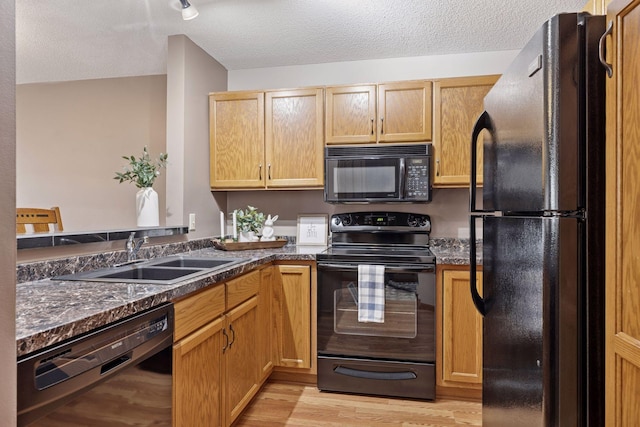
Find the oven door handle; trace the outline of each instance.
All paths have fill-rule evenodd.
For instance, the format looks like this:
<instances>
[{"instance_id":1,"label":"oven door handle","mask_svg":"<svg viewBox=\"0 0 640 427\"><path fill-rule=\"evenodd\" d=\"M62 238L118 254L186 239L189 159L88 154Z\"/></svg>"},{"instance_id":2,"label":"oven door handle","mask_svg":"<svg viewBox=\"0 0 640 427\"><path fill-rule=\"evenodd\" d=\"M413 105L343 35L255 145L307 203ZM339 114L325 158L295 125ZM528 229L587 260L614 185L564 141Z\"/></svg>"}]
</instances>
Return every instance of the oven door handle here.
<instances>
[{"instance_id":1,"label":"oven door handle","mask_svg":"<svg viewBox=\"0 0 640 427\"><path fill-rule=\"evenodd\" d=\"M435 272L435 266L431 265L427 266L405 265L395 265L391 266L380 264L385 266L385 271L396 272ZM347 270L357 270L359 264L348 264L326 263L318 263L318 267Z\"/></svg>"}]
</instances>

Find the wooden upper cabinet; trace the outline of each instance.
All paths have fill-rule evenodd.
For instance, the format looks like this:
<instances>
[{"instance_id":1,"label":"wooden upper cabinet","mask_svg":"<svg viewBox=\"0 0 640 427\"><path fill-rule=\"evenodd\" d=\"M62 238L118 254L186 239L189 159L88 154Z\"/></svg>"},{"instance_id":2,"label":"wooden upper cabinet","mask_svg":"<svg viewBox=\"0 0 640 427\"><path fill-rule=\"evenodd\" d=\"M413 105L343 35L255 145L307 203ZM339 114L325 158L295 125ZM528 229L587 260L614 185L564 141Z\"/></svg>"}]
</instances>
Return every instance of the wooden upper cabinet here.
<instances>
[{"instance_id":1,"label":"wooden upper cabinet","mask_svg":"<svg viewBox=\"0 0 640 427\"><path fill-rule=\"evenodd\" d=\"M398 142L431 141L432 137L432 83L428 81L419 81L415 82L401 82L378 85L378 112L377 129L379 142Z\"/></svg>"},{"instance_id":2,"label":"wooden upper cabinet","mask_svg":"<svg viewBox=\"0 0 640 427\"><path fill-rule=\"evenodd\" d=\"M232 93L218 93L210 95L210 184L212 188L262 188L265 184L264 149L264 92L234 92Z\"/></svg>"},{"instance_id":3,"label":"wooden upper cabinet","mask_svg":"<svg viewBox=\"0 0 640 427\"><path fill-rule=\"evenodd\" d=\"M638 91L640 84L640 0L615 0L607 8L607 26L613 24L611 36L607 36L606 61L612 64L612 77L606 79L606 254L606 343L605 347L606 363L606 418L605 425L614 427L635 426L640 418L640 319L640 259L637 252L637 243L640 238L640 228L638 220L640 213L640 106Z\"/></svg>"},{"instance_id":4,"label":"wooden upper cabinet","mask_svg":"<svg viewBox=\"0 0 640 427\"><path fill-rule=\"evenodd\" d=\"M323 117L324 95L322 87L305 89L267 92L235 92L215 93L210 95L210 188L225 190L263 188L322 188L324 175L323 166Z\"/></svg>"},{"instance_id":5,"label":"wooden upper cabinet","mask_svg":"<svg viewBox=\"0 0 640 427\"><path fill-rule=\"evenodd\" d=\"M434 136L434 186L441 187L468 187L470 180L470 150L472 129L477 119L483 110L483 99L500 76L491 75L475 77L446 79L435 82L434 94L435 102L434 119L435 123ZM478 184L482 185L482 135L478 144Z\"/></svg>"},{"instance_id":6,"label":"wooden upper cabinet","mask_svg":"<svg viewBox=\"0 0 640 427\"><path fill-rule=\"evenodd\" d=\"M266 126L265 131L266 153L266 187L323 187L324 153L323 130L324 93L322 88L313 88L284 91L266 92Z\"/></svg>"},{"instance_id":7,"label":"wooden upper cabinet","mask_svg":"<svg viewBox=\"0 0 640 427\"><path fill-rule=\"evenodd\" d=\"M594 15L602 15L606 13L606 9L607 5L612 1L610 0L588 0L583 8L583 11L588 12Z\"/></svg>"},{"instance_id":8,"label":"wooden upper cabinet","mask_svg":"<svg viewBox=\"0 0 640 427\"><path fill-rule=\"evenodd\" d=\"M371 143L382 142L423 142L432 140L432 83L428 81L408 81L374 85L367 85L328 87L326 91L325 138L327 144Z\"/></svg>"},{"instance_id":9,"label":"wooden upper cabinet","mask_svg":"<svg viewBox=\"0 0 640 427\"><path fill-rule=\"evenodd\" d=\"M327 143L345 144L350 143L373 143L377 142L376 123L376 85L361 85L357 86L326 87L326 111L325 134Z\"/></svg>"}]
</instances>

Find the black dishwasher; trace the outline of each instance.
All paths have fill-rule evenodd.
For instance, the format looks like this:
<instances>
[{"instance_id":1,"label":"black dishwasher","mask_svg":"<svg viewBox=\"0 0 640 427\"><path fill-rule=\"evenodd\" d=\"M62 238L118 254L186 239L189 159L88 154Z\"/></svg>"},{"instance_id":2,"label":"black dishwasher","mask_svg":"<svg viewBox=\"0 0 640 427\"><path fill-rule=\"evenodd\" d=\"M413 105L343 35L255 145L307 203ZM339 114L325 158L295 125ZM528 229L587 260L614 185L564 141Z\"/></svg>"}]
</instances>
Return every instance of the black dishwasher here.
<instances>
[{"instance_id":1,"label":"black dishwasher","mask_svg":"<svg viewBox=\"0 0 640 427\"><path fill-rule=\"evenodd\" d=\"M18 359L18 426L111 426L171 426L172 372L173 304L165 304L110 324L84 335L25 356Z\"/></svg>"}]
</instances>

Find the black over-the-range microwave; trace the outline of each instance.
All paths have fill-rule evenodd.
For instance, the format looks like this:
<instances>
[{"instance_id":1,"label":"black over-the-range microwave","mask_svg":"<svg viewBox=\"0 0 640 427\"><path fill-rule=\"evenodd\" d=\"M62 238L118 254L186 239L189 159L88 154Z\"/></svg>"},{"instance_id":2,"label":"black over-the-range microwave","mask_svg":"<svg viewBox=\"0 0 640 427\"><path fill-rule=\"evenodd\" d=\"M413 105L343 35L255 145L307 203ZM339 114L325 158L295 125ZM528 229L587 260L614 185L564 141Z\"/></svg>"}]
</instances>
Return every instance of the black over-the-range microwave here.
<instances>
[{"instance_id":1,"label":"black over-the-range microwave","mask_svg":"<svg viewBox=\"0 0 640 427\"><path fill-rule=\"evenodd\" d=\"M432 145L427 143L420 144L359 146L330 146L325 148L325 174L324 201L331 203L389 203L412 202L430 202L432 194L431 177Z\"/></svg>"}]
</instances>

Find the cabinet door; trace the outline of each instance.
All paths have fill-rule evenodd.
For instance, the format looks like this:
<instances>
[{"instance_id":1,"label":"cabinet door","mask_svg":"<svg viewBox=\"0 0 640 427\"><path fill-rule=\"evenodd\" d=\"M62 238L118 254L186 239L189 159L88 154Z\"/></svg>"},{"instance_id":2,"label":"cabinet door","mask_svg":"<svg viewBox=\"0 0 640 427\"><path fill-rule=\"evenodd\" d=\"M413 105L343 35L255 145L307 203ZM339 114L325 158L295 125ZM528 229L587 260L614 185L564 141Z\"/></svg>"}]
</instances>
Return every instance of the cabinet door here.
<instances>
[{"instance_id":1,"label":"cabinet door","mask_svg":"<svg viewBox=\"0 0 640 427\"><path fill-rule=\"evenodd\" d=\"M606 8L608 4L609 4L611 0L588 0L584 6L582 10L590 13L593 15L601 15L606 14Z\"/></svg>"},{"instance_id":2,"label":"cabinet door","mask_svg":"<svg viewBox=\"0 0 640 427\"><path fill-rule=\"evenodd\" d=\"M255 296L226 314L226 331L229 336L229 343L225 351L226 417L225 425L231 425L257 392L259 387L258 383L259 373L256 332L258 328L257 315L258 297Z\"/></svg>"},{"instance_id":3,"label":"cabinet door","mask_svg":"<svg viewBox=\"0 0 640 427\"><path fill-rule=\"evenodd\" d=\"M415 82L401 82L378 85L378 112L377 129L379 142L423 142L432 140L432 83L428 81L419 81Z\"/></svg>"},{"instance_id":4,"label":"cabinet door","mask_svg":"<svg viewBox=\"0 0 640 427\"><path fill-rule=\"evenodd\" d=\"M266 92L266 112L265 131L266 153L266 187L323 187L323 170L324 152L323 129L323 116L324 106L323 89L319 88L272 92Z\"/></svg>"},{"instance_id":5,"label":"cabinet door","mask_svg":"<svg viewBox=\"0 0 640 427\"><path fill-rule=\"evenodd\" d=\"M638 399L640 395L640 261L637 247L640 236L640 226L638 221L640 201L640 140L638 132L640 128L640 99L637 94L640 83L640 4L638 0L612 1L607 10L607 25L613 21L613 32L607 43L607 58L612 63L613 77L607 78L606 95L606 153L606 225L606 355L606 426L636 426L640 417L640 407Z\"/></svg>"},{"instance_id":6,"label":"cabinet door","mask_svg":"<svg viewBox=\"0 0 640 427\"><path fill-rule=\"evenodd\" d=\"M221 373L222 365L222 351L223 343L222 334L223 318L221 317L174 344L173 351L173 426L178 427L199 427L222 426L222 377Z\"/></svg>"},{"instance_id":7,"label":"cabinet door","mask_svg":"<svg viewBox=\"0 0 640 427\"><path fill-rule=\"evenodd\" d=\"M212 189L252 188L263 188L265 184L266 171L264 163L264 92L241 92L239 93L218 93L210 95L210 184Z\"/></svg>"},{"instance_id":8,"label":"cabinet door","mask_svg":"<svg viewBox=\"0 0 640 427\"><path fill-rule=\"evenodd\" d=\"M436 359L437 371L437 383L441 394L450 397L478 397L473 394L478 392L482 385L482 317L476 310L471 298L469 269L465 266L454 266L450 267L437 267L437 279L438 297L441 301L437 315L439 324L437 346L438 350ZM478 289L481 293L481 275L477 275Z\"/></svg>"},{"instance_id":9,"label":"cabinet door","mask_svg":"<svg viewBox=\"0 0 640 427\"><path fill-rule=\"evenodd\" d=\"M272 336L273 332L272 311L272 300L273 296L272 289L272 285L274 273L274 267L271 266L260 270L261 276L258 305L258 329L256 333L258 341L258 352L260 371L260 382L266 380L273 370L273 355Z\"/></svg>"},{"instance_id":10,"label":"cabinet door","mask_svg":"<svg viewBox=\"0 0 640 427\"><path fill-rule=\"evenodd\" d=\"M445 187L468 187L470 180L470 150L472 129L478 117L483 112L483 99L500 76L479 76L481 77L459 78L442 80L435 83L435 114L434 151L435 167L434 186ZM482 184L482 145L480 140L478 146L478 184Z\"/></svg>"},{"instance_id":11,"label":"cabinet door","mask_svg":"<svg viewBox=\"0 0 640 427\"><path fill-rule=\"evenodd\" d=\"M301 266L281 265L277 267L278 274L274 276L274 287L273 306L277 348L277 357L275 361L275 366L299 368L311 368L311 309L310 305L311 297L310 266Z\"/></svg>"},{"instance_id":12,"label":"cabinet door","mask_svg":"<svg viewBox=\"0 0 640 427\"><path fill-rule=\"evenodd\" d=\"M326 87L325 139L327 143L347 144L352 143L373 143L377 142L376 127L376 85L363 85L357 86Z\"/></svg>"}]
</instances>

